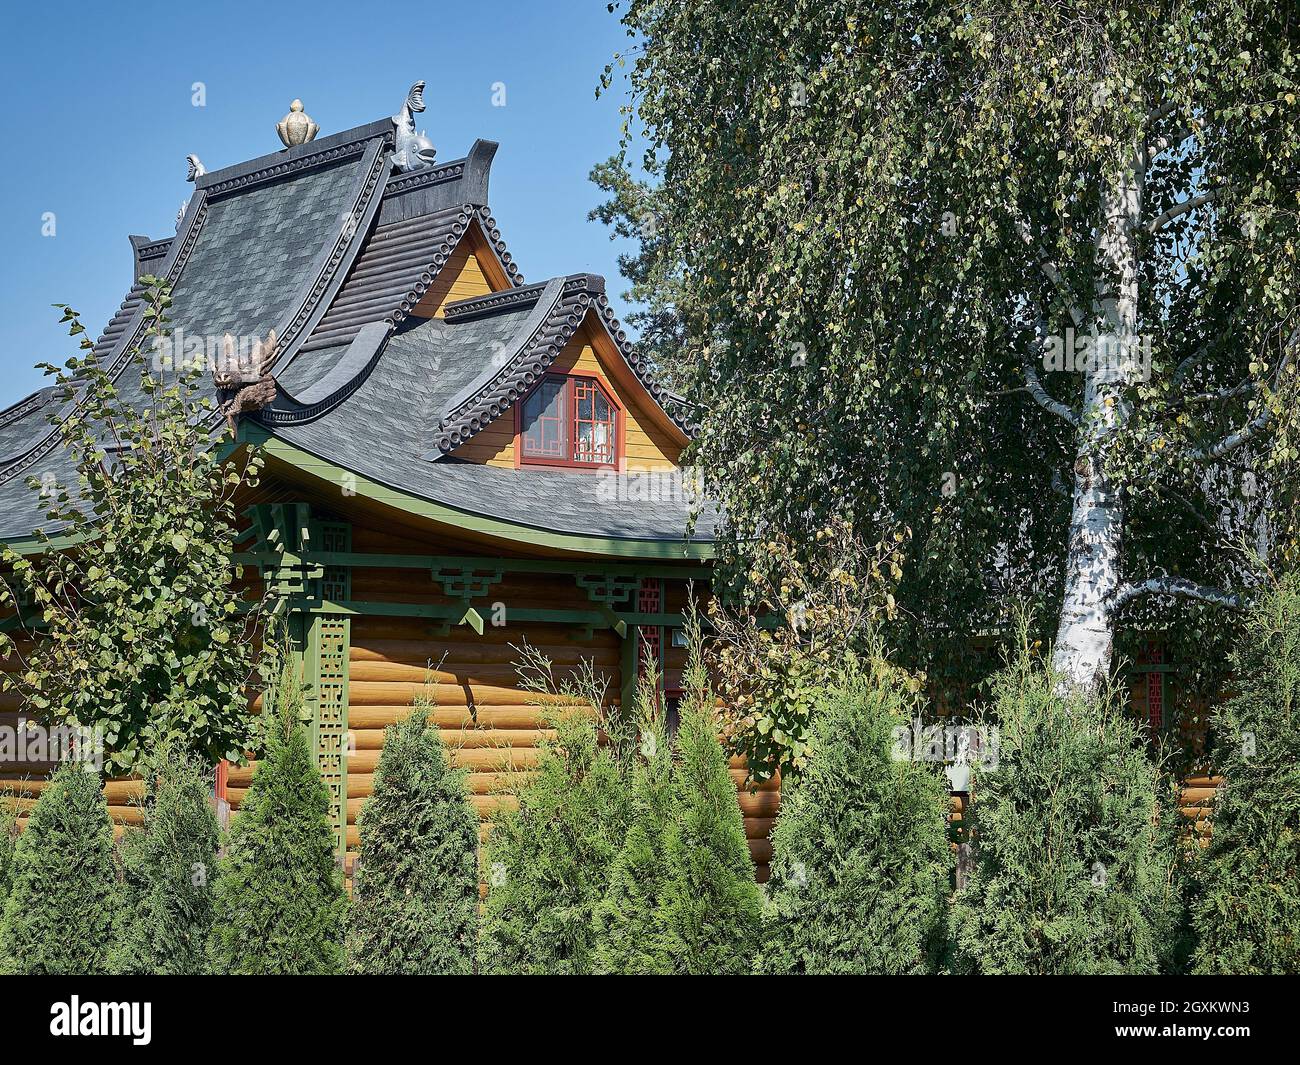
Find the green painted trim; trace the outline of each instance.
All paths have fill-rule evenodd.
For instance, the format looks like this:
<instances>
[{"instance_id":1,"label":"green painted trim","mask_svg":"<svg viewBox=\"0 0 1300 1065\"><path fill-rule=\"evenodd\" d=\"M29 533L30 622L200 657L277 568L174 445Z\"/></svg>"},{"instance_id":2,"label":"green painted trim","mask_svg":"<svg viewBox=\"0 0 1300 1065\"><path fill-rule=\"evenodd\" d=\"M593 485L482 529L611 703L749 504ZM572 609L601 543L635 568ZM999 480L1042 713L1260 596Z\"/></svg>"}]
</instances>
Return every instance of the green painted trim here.
<instances>
[{"instance_id":1,"label":"green painted trim","mask_svg":"<svg viewBox=\"0 0 1300 1065\"><path fill-rule=\"evenodd\" d=\"M240 422L240 439L261 447L265 455L286 462L320 480L337 486L346 483L355 494L423 519L534 548L542 547L579 553L634 558L693 560L712 559L714 552L712 543L590 537L555 532L475 514L413 495L379 483L304 450L275 436L266 428L250 422Z\"/></svg>"},{"instance_id":2,"label":"green painted trim","mask_svg":"<svg viewBox=\"0 0 1300 1065\"><path fill-rule=\"evenodd\" d=\"M368 601L297 600L289 601L288 609L293 616L339 615L344 616L385 616L427 618L458 624L467 621L467 607L464 603L449 605ZM507 608L508 623L523 622L584 625L602 629L613 628L621 621L627 626L680 626L683 621L680 615L668 613L606 612L599 609L575 610L540 608Z\"/></svg>"},{"instance_id":3,"label":"green painted trim","mask_svg":"<svg viewBox=\"0 0 1300 1065\"><path fill-rule=\"evenodd\" d=\"M591 563L573 561L522 559L488 556L434 556L344 552L310 551L298 554L288 551L282 552L244 551L232 555L235 562L253 565L276 564L330 566L336 565L358 568L391 568L428 570L432 573L440 570L501 571L521 573L550 573L609 576L642 576L646 574L646 564L612 564L595 561ZM670 579L710 579L710 566L702 564L693 566L654 567L654 575Z\"/></svg>"},{"instance_id":4,"label":"green painted trim","mask_svg":"<svg viewBox=\"0 0 1300 1065\"><path fill-rule=\"evenodd\" d=\"M44 540L33 537L5 542L0 546L4 546L23 556L40 554L49 551L65 550L97 539L99 535L97 530L89 533L75 534L60 534Z\"/></svg>"}]
</instances>

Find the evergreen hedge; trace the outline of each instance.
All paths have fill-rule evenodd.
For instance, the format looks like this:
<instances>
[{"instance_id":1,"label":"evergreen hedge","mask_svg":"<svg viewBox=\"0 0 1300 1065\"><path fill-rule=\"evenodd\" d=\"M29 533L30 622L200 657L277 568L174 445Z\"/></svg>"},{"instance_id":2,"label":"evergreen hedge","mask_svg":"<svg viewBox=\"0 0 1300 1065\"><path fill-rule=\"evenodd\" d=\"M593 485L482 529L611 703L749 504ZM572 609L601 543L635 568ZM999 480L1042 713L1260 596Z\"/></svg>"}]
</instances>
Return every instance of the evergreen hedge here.
<instances>
[{"instance_id":1,"label":"evergreen hedge","mask_svg":"<svg viewBox=\"0 0 1300 1065\"><path fill-rule=\"evenodd\" d=\"M122 938L111 954L111 967L116 973L185 975L205 973L207 966L207 945L213 922L213 888L221 835L210 793L212 771L197 757L180 750L165 749L153 758L149 776L152 785L144 803L142 829L129 829L120 844L125 884Z\"/></svg>"},{"instance_id":2,"label":"evergreen hedge","mask_svg":"<svg viewBox=\"0 0 1300 1065\"><path fill-rule=\"evenodd\" d=\"M210 969L217 974L335 974L344 968L343 925L347 902L336 860L337 837L329 818L330 796L317 768L302 723L303 702L300 678L291 657L281 673L273 699L279 726L270 730L269 744L233 824L225 856L219 861L214 893L214 925L209 947Z\"/></svg>"},{"instance_id":3,"label":"evergreen hedge","mask_svg":"<svg viewBox=\"0 0 1300 1065\"><path fill-rule=\"evenodd\" d=\"M403 721L387 728L372 793L358 818L361 837L360 862L353 879L353 903L347 938L349 969L358 974L467 974L475 970L478 926L478 819L467 798L464 772L451 769L439 730L429 723L430 699L421 693L414 712Z\"/></svg>"},{"instance_id":4,"label":"evergreen hedge","mask_svg":"<svg viewBox=\"0 0 1300 1065\"><path fill-rule=\"evenodd\" d=\"M88 762L64 762L42 790L14 850L12 881L0 926L0 972L28 975L54 974L83 975L105 972L119 926L120 896L111 823L99 775Z\"/></svg>"},{"instance_id":5,"label":"evergreen hedge","mask_svg":"<svg viewBox=\"0 0 1300 1065\"><path fill-rule=\"evenodd\" d=\"M1197 974L1293 974L1300 971L1300 575L1292 573L1266 589L1252 609L1244 637L1231 658L1237 693L1215 711L1211 722L1216 770L1226 778L1213 806L1211 843L1199 871L1199 890L1192 919L1198 944L1192 967Z\"/></svg>"},{"instance_id":6,"label":"evergreen hedge","mask_svg":"<svg viewBox=\"0 0 1300 1065\"><path fill-rule=\"evenodd\" d=\"M978 772L970 816L975 848L974 871L953 904L953 972L971 974L1140 974L1157 972L1174 941L1179 903L1176 895L1175 858L1159 795L1159 773L1146 751L1138 726L1111 700L1058 694L1054 677L1025 652L994 679L994 710L1001 737L997 771Z\"/></svg>"},{"instance_id":7,"label":"evergreen hedge","mask_svg":"<svg viewBox=\"0 0 1300 1065\"><path fill-rule=\"evenodd\" d=\"M772 834L773 850L762 946L754 968L762 974L917 974L937 971L943 957L952 857L948 835L949 793L947 781L936 765L894 758L895 728L908 726L917 701L883 665L860 671L845 684L819 694L813 710L808 763L797 788L784 799Z\"/></svg>"}]
</instances>

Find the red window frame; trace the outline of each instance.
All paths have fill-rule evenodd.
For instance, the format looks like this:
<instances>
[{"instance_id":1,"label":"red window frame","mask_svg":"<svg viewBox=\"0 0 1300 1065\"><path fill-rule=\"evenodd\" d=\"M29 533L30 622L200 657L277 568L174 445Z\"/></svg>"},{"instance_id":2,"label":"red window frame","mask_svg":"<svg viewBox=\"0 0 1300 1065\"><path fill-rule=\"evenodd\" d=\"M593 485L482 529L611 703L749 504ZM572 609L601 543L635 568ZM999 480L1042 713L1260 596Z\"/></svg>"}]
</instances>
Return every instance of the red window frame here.
<instances>
[{"instance_id":1,"label":"red window frame","mask_svg":"<svg viewBox=\"0 0 1300 1065\"><path fill-rule=\"evenodd\" d=\"M619 468L623 460L624 409L613 390L598 374L566 373L545 375L515 405L515 465L534 465L593 470ZM564 386L562 411L560 417L563 421L563 456L527 455L524 450L524 407L540 388L562 382ZM610 426L610 457L608 461L593 461L574 458L580 424ZM610 420L579 419L579 401L588 393L598 392L606 401L610 412Z\"/></svg>"}]
</instances>

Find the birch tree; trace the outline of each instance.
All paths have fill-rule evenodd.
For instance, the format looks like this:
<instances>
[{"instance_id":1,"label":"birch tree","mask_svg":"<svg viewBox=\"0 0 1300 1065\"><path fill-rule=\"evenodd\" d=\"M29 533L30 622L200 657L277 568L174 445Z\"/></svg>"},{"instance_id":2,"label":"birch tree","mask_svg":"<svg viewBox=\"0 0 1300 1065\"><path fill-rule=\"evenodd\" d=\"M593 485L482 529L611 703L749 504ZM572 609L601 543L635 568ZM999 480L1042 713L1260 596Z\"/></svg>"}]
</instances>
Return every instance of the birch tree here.
<instances>
[{"instance_id":1,"label":"birch tree","mask_svg":"<svg viewBox=\"0 0 1300 1065\"><path fill-rule=\"evenodd\" d=\"M1069 687L1090 689L1111 670L1117 629L1159 616L1195 618L1207 635L1223 625L1206 612L1234 608L1251 589L1254 551L1271 558L1293 550L1297 315L1296 236L1300 17L1293 8L1261 0L1156 0L1130 8L1114 0L898 0L760 0L742 5L636 0L618 7L634 45L605 72L608 90L625 88L628 144L644 137L646 173L659 175L656 240L642 251L673 260L641 275L673 277L686 368L704 432L695 451L727 513L729 576L742 586L772 528L817 547L811 533L835 513L865 527L913 529L900 606L913 621L905 646L931 661L997 616L1004 595L1044 599L1056 620L1054 665Z\"/></svg>"}]
</instances>

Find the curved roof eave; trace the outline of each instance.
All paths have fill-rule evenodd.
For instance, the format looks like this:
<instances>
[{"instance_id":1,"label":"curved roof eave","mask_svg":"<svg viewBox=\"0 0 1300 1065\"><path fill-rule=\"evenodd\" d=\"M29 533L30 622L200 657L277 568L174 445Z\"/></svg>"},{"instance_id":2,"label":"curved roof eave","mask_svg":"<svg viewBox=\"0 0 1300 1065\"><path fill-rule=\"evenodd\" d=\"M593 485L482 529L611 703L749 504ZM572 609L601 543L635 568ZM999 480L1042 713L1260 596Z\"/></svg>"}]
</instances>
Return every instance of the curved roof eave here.
<instances>
[{"instance_id":1,"label":"curved roof eave","mask_svg":"<svg viewBox=\"0 0 1300 1065\"><path fill-rule=\"evenodd\" d=\"M475 533L511 546L547 549L580 555L592 555L665 561L676 560L708 561L714 557L713 541L700 540L587 536L550 530L473 512L442 502L425 498L367 477L274 435L265 428L254 423L240 423L240 440L260 446L268 457L282 461L336 489L342 478L347 477L356 494L415 517L456 530Z\"/></svg>"}]
</instances>

